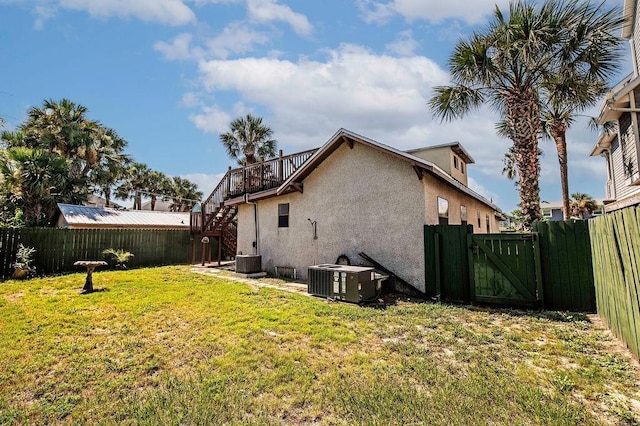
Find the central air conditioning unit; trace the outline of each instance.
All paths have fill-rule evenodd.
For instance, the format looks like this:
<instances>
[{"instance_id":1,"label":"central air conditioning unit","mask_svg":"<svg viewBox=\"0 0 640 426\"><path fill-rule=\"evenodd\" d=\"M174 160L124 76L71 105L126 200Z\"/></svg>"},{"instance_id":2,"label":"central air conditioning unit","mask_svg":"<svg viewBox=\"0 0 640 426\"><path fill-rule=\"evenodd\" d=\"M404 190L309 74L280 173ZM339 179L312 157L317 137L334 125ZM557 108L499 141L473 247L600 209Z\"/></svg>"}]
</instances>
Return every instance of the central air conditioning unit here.
<instances>
[{"instance_id":1,"label":"central air conditioning unit","mask_svg":"<svg viewBox=\"0 0 640 426\"><path fill-rule=\"evenodd\" d=\"M343 265L325 264L308 267L308 292L312 295L332 298L349 302L356 303L373 299L380 293L381 287L381 281L387 277L376 273L374 268Z\"/></svg>"},{"instance_id":2,"label":"central air conditioning unit","mask_svg":"<svg viewBox=\"0 0 640 426\"><path fill-rule=\"evenodd\" d=\"M236 255L236 273L250 274L262 272L261 259L261 255Z\"/></svg>"}]
</instances>

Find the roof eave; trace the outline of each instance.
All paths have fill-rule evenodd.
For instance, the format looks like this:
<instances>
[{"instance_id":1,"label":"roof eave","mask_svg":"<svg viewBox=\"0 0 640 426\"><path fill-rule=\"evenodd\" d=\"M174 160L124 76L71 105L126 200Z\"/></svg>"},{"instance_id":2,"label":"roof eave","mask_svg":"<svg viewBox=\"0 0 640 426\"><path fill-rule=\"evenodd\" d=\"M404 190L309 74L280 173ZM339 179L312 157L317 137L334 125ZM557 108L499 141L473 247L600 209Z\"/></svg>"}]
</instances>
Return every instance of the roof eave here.
<instances>
[{"instance_id":1,"label":"roof eave","mask_svg":"<svg viewBox=\"0 0 640 426\"><path fill-rule=\"evenodd\" d=\"M622 26L621 38L628 39L632 37L635 18L635 12L636 0L624 0L623 11L624 22Z\"/></svg>"}]
</instances>

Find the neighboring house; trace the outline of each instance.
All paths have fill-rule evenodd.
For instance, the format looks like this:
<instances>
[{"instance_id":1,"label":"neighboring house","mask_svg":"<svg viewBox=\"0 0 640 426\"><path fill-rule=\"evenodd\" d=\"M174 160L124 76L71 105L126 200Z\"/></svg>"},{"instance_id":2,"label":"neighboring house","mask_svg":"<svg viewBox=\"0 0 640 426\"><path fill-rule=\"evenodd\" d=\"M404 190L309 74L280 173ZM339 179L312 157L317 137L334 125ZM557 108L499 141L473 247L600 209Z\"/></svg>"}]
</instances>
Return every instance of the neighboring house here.
<instances>
[{"instance_id":1,"label":"neighboring house","mask_svg":"<svg viewBox=\"0 0 640 426\"><path fill-rule=\"evenodd\" d=\"M298 276L305 280L308 266L325 263L335 263L339 256L346 255L354 265L363 262L358 253L365 253L422 291L425 287L424 224L471 224L478 233L498 232L499 208L466 186L467 165L474 161L458 143L403 152L341 128L324 146L305 158L289 175L281 173L290 158L272 160L242 172L229 171L218 187L226 190L219 193L215 191L203 205L203 213L194 213L193 224L201 220L213 236L217 220L206 217L220 217L222 222L226 212L237 212L237 254L261 254L263 268L269 272L283 266L296 268ZM259 179L269 185L250 192L235 191L234 176L256 176L255 170L259 170ZM224 206L212 211L207 203L216 199ZM265 177L265 170L274 171L271 176ZM445 169L455 174L456 180Z\"/></svg>"},{"instance_id":2,"label":"neighboring house","mask_svg":"<svg viewBox=\"0 0 640 426\"><path fill-rule=\"evenodd\" d=\"M166 229L189 230L189 213L173 213L127 210L64 204L57 204L58 208L53 222L57 228L86 229Z\"/></svg>"},{"instance_id":3,"label":"neighboring house","mask_svg":"<svg viewBox=\"0 0 640 426\"><path fill-rule=\"evenodd\" d=\"M109 207L119 209L125 208L122 205L115 203L112 201L110 201L108 206L106 204L106 199L102 197L98 196L94 194L90 194L87 201L83 204L87 206L101 207Z\"/></svg>"},{"instance_id":4,"label":"neighboring house","mask_svg":"<svg viewBox=\"0 0 640 426\"><path fill-rule=\"evenodd\" d=\"M613 88L605 97L601 105L598 123L602 124L613 121L617 123L617 130L609 134L601 134L590 154L592 156L601 156L605 158L607 170L607 180L605 190L605 213L626 207L640 204L640 135L638 114L640 110L640 21L637 16L639 0L624 0L624 16L628 18L622 29L622 37L630 40L634 72Z\"/></svg>"},{"instance_id":5,"label":"neighboring house","mask_svg":"<svg viewBox=\"0 0 640 426\"><path fill-rule=\"evenodd\" d=\"M552 202L542 201L540 204L541 211L543 218L549 221L563 221L564 219L562 208L562 201L556 201ZM590 214L587 218L595 217L603 214L603 207L604 199L595 199L596 203L601 207Z\"/></svg>"},{"instance_id":6,"label":"neighboring house","mask_svg":"<svg viewBox=\"0 0 640 426\"><path fill-rule=\"evenodd\" d=\"M171 207L173 203L173 202L169 200L165 201L161 199L157 199L154 206L154 211L167 212L171 211ZM149 200L147 201L142 203L141 208L141 210L147 211L151 211L151 201Z\"/></svg>"}]
</instances>

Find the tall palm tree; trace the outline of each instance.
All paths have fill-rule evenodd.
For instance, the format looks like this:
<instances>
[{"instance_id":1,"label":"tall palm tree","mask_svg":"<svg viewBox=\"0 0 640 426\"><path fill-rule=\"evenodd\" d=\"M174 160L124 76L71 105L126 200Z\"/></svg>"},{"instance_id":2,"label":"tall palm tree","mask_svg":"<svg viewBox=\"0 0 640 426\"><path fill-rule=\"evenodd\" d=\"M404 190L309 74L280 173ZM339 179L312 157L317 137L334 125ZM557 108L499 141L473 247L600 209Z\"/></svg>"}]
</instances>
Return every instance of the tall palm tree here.
<instances>
[{"instance_id":1,"label":"tall palm tree","mask_svg":"<svg viewBox=\"0 0 640 426\"><path fill-rule=\"evenodd\" d=\"M597 202L589 195L585 193L575 193L571 195L572 200L570 205L572 213L572 216L584 219L589 215L599 208Z\"/></svg>"},{"instance_id":2,"label":"tall palm tree","mask_svg":"<svg viewBox=\"0 0 640 426\"><path fill-rule=\"evenodd\" d=\"M168 199L168 196L171 191L171 187L172 181L163 173L158 171L152 170L149 175L149 181L147 187L148 194L150 198L150 206L152 211L154 211L158 197L162 199Z\"/></svg>"},{"instance_id":3,"label":"tall palm tree","mask_svg":"<svg viewBox=\"0 0 640 426\"><path fill-rule=\"evenodd\" d=\"M148 190L150 182L151 169L145 164L137 162L133 162L129 167L121 184L116 189L117 196L122 199L133 199L133 210L141 210L142 204L142 193Z\"/></svg>"},{"instance_id":4,"label":"tall palm tree","mask_svg":"<svg viewBox=\"0 0 640 426\"><path fill-rule=\"evenodd\" d=\"M568 177L568 166L566 133L578 113L594 105L608 89L608 81L622 60L621 39L614 34L624 22L619 10L615 9L604 10L604 4L590 8L585 8L581 10L572 26L568 28L573 44L581 46L579 59L572 57L572 46L567 47L568 53L562 56L558 72L546 76L541 86L544 97L542 112L542 126L545 134L555 142L560 168L564 219L568 220L570 216ZM586 66L575 66L579 62Z\"/></svg>"},{"instance_id":5,"label":"tall palm tree","mask_svg":"<svg viewBox=\"0 0 640 426\"><path fill-rule=\"evenodd\" d=\"M171 211L182 212L190 211L197 202L202 199L203 193L197 189L197 185L187 179L176 176L173 178Z\"/></svg>"},{"instance_id":6,"label":"tall palm tree","mask_svg":"<svg viewBox=\"0 0 640 426\"><path fill-rule=\"evenodd\" d=\"M453 85L436 87L435 94L429 102L432 112L443 120L458 118L487 102L499 112L504 123L506 133L513 143L513 161L517 170L524 229L530 229L533 222L540 218L538 140L541 132L540 109L541 98L540 89L543 82L549 76L571 68L580 69L583 76L588 80L605 73L610 66L607 58L594 57L593 43L580 43L577 36L589 32L580 26L589 21L586 17L593 15L595 21L601 12L599 8L578 0L548 0L539 6L534 3L523 0L514 0L510 4L508 17L497 7L485 32L474 33L469 39L458 42L448 63Z\"/></svg>"},{"instance_id":7,"label":"tall palm tree","mask_svg":"<svg viewBox=\"0 0 640 426\"><path fill-rule=\"evenodd\" d=\"M240 117L233 120L230 124L230 131L220 135L220 139L228 154L232 158L237 160L240 165L245 165L250 164L270 158L275 157L276 153L277 141L271 138L273 133L271 129L262 123L262 117L258 117L247 113L246 117Z\"/></svg>"}]
</instances>

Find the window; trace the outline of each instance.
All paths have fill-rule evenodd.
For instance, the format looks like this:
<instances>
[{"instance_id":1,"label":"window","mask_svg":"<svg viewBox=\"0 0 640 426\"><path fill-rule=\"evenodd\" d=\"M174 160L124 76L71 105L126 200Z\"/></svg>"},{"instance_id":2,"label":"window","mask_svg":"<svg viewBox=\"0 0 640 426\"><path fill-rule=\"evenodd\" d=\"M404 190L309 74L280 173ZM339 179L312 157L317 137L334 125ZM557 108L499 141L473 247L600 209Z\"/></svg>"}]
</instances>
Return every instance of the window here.
<instances>
[{"instance_id":1,"label":"window","mask_svg":"<svg viewBox=\"0 0 640 426\"><path fill-rule=\"evenodd\" d=\"M465 172L465 163L461 161L460 166L461 173L464 174Z\"/></svg>"},{"instance_id":2,"label":"window","mask_svg":"<svg viewBox=\"0 0 640 426\"><path fill-rule=\"evenodd\" d=\"M438 197L437 202L438 200L438 209L439 223L440 225L444 225L448 224L448 202L446 199Z\"/></svg>"},{"instance_id":3,"label":"window","mask_svg":"<svg viewBox=\"0 0 640 426\"><path fill-rule=\"evenodd\" d=\"M460 208L461 224L463 225L467 225L467 210L465 206L461 206Z\"/></svg>"},{"instance_id":4,"label":"window","mask_svg":"<svg viewBox=\"0 0 640 426\"><path fill-rule=\"evenodd\" d=\"M489 232L490 232L490 217L487 213L486 215L486 231Z\"/></svg>"},{"instance_id":5,"label":"window","mask_svg":"<svg viewBox=\"0 0 640 426\"><path fill-rule=\"evenodd\" d=\"M455 155L453 158L454 162L454 166L457 170L459 168L459 164L458 159Z\"/></svg>"},{"instance_id":6,"label":"window","mask_svg":"<svg viewBox=\"0 0 640 426\"><path fill-rule=\"evenodd\" d=\"M287 203L285 204L278 204L278 227L281 228L285 228L289 227L289 204Z\"/></svg>"},{"instance_id":7,"label":"window","mask_svg":"<svg viewBox=\"0 0 640 426\"><path fill-rule=\"evenodd\" d=\"M543 208L542 210L542 214L544 217L551 218L552 216L552 209L550 208Z\"/></svg>"},{"instance_id":8,"label":"window","mask_svg":"<svg viewBox=\"0 0 640 426\"><path fill-rule=\"evenodd\" d=\"M480 231L481 227L481 214L479 210L477 210L477 220L478 228Z\"/></svg>"}]
</instances>

